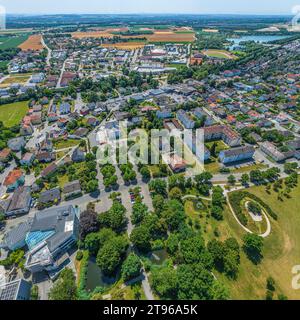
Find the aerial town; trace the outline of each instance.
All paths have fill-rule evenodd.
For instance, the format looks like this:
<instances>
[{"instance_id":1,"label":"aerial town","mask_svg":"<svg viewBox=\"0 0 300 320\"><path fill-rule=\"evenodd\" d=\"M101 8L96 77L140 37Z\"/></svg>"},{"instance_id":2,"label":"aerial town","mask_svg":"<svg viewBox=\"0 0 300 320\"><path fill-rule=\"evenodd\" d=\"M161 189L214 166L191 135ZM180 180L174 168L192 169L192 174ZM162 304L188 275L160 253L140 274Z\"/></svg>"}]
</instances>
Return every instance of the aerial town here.
<instances>
[{"instance_id":1,"label":"aerial town","mask_svg":"<svg viewBox=\"0 0 300 320\"><path fill-rule=\"evenodd\" d=\"M67 15L64 21L53 22L50 16L45 23L37 17L30 21L11 18L11 28L0 33L0 300L165 300L276 300L299 299L299 292L291 287L292 267L300 263L300 188L298 181L300 161L300 33L290 30L286 20L278 21L237 20L229 25L227 21L202 23L194 17L183 19L166 17L166 24L160 19L145 17L145 22L114 18L97 24L94 20L75 24ZM174 129L180 134L170 139L170 149L165 149L162 140L156 148L148 141L150 150L159 154L157 163L142 163L128 159L127 163L99 163L98 156L99 150L115 145L121 158L122 122L126 122L129 146L136 143L130 134L140 128L150 134L153 129L171 133ZM204 134L204 153L200 158L196 151L197 135L187 141L182 139L185 130L200 131ZM179 138L188 154L188 162L174 145ZM194 175L188 174L192 167Z\"/></svg>"}]
</instances>

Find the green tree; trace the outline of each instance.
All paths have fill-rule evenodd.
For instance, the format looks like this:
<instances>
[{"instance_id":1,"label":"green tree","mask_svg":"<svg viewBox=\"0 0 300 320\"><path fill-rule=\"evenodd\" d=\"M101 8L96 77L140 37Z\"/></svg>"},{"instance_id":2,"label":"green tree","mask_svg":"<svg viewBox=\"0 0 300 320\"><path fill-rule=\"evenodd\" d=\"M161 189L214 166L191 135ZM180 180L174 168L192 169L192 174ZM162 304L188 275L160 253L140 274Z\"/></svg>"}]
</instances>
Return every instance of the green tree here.
<instances>
[{"instance_id":1,"label":"green tree","mask_svg":"<svg viewBox=\"0 0 300 320\"><path fill-rule=\"evenodd\" d=\"M61 273L58 279L54 284L54 285L51 289L49 295L49 299L52 300L64 300L68 301L73 300L77 300L78 298L77 292L76 279L72 270L68 268L65 268Z\"/></svg>"},{"instance_id":2,"label":"green tree","mask_svg":"<svg viewBox=\"0 0 300 320\"><path fill-rule=\"evenodd\" d=\"M173 199L181 201L183 195L181 189L177 187L175 187L171 189L169 193L170 200L171 199Z\"/></svg>"},{"instance_id":3,"label":"green tree","mask_svg":"<svg viewBox=\"0 0 300 320\"><path fill-rule=\"evenodd\" d=\"M150 235L149 230L146 226L142 225L134 228L130 237L130 239L133 244L139 251L144 252L149 252L151 248L151 244L150 242L151 238Z\"/></svg>"},{"instance_id":4,"label":"green tree","mask_svg":"<svg viewBox=\"0 0 300 320\"><path fill-rule=\"evenodd\" d=\"M128 242L124 237L120 236L112 239L109 240L111 241L106 241L104 245L99 249L96 260L97 264L103 272L105 274L110 276L114 274L119 266L120 266L123 257L126 252L128 246Z\"/></svg>"},{"instance_id":5,"label":"green tree","mask_svg":"<svg viewBox=\"0 0 300 320\"><path fill-rule=\"evenodd\" d=\"M259 236L254 234L248 234L244 236L243 241L243 248L246 254L251 261L256 264L260 263L263 257L262 253L263 247L264 242L262 237Z\"/></svg>"},{"instance_id":6,"label":"green tree","mask_svg":"<svg viewBox=\"0 0 300 320\"><path fill-rule=\"evenodd\" d=\"M167 299L176 299L177 295L177 277L176 270L171 267L163 267L161 268L155 268L152 273L151 282L152 287L155 292L162 298Z\"/></svg>"},{"instance_id":7,"label":"green tree","mask_svg":"<svg viewBox=\"0 0 300 320\"><path fill-rule=\"evenodd\" d=\"M135 278L139 276L141 272L142 265L140 260L138 256L133 253L131 253L126 259L123 264L122 267L122 275L125 281L127 281Z\"/></svg>"}]
</instances>

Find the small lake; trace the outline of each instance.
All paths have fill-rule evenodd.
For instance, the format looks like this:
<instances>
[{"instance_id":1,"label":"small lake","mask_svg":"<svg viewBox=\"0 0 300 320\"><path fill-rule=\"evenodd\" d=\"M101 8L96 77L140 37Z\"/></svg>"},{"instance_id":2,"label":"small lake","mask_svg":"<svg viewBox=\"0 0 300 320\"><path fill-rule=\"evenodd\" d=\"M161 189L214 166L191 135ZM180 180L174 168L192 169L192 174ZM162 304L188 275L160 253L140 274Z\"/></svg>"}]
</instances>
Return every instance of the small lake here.
<instances>
[{"instance_id":1,"label":"small lake","mask_svg":"<svg viewBox=\"0 0 300 320\"><path fill-rule=\"evenodd\" d=\"M286 36L268 35L252 35L254 36L248 35L250 36L244 36L237 38L228 38L227 40L231 42L234 42L234 45L230 47L230 50L233 50L240 45L241 42L253 41L257 43L268 43L274 41L285 39L289 37L290 36Z\"/></svg>"},{"instance_id":2,"label":"small lake","mask_svg":"<svg viewBox=\"0 0 300 320\"><path fill-rule=\"evenodd\" d=\"M162 265L166 260L168 258L168 254L166 250L164 249L160 250L153 251L153 252L149 254L148 258L150 259L151 263L158 265Z\"/></svg>"},{"instance_id":3,"label":"small lake","mask_svg":"<svg viewBox=\"0 0 300 320\"><path fill-rule=\"evenodd\" d=\"M95 259L91 259L89 262L88 266L87 275L86 287L87 291L91 292L95 290L95 288L100 287L106 288L110 286L116 282L117 278L112 278L106 277L98 266Z\"/></svg>"}]
</instances>

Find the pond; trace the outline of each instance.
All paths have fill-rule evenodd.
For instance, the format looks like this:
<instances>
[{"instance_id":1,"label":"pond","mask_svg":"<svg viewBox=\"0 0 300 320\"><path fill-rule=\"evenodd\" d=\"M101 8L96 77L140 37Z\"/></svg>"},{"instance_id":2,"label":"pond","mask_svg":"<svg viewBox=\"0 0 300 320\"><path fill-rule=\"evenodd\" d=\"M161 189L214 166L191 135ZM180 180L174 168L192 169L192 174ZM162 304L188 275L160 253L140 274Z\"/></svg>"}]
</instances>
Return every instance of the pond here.
<instances>
[{"instance_id":1,"label":"pond","mask_svg":"<svg viewBox=\"0 0 300 320\"><path fill-rule=\"evenodd\" d=\"M96 287L101 287L105 288L109 287L116 282L117 278L110 278L104 275L100 268L98 266L95 259L90 259L88 266L87 275L86 287L87 291L91 292L95 290Z\"/></svg>"},{"instance_id":2,"label":"pond","mask_svg":"<svg viewBox=\"0 0 300 320\"><path fill-rule=\"evenodd\" d=\"M151 263L158 265L162 265L167 259L168 258L168 254L165 248L160 250L156 250L149 254L148 258L150 259Z\"/></svg>"},{"instance_id":3,"label":"pond","mask_svg":"<svg viewBox=\"0 0 300 320\"><path fill-rule=\"evenodd\" d=\"M239 46L241 42L253 41L259 43L268 43L274 41L280 40L290 37L288 36L269 35L252 35L254 36L248 35L250 36L244 36L237 38L228 38L227 40L234 43L230 48L230 50L233 50Z\"/></svg>"}]
</instances>

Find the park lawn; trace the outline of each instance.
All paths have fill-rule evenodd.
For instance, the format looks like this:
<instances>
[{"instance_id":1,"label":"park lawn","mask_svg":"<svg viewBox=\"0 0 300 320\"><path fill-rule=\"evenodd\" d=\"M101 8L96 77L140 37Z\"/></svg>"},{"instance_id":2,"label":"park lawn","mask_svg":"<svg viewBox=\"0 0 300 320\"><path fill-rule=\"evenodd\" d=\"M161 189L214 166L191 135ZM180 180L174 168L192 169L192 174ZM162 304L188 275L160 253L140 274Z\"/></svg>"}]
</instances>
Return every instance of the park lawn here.
<instances>
[{"instance_id":1,"label":"park lawn","mask_svg":"<svg viewBox=\"0 0 300 320\"><path fill-rule=\"evenodd\" d=\"M278 215L278 220L277 222L270 218L272 228L272 232L264 241L263 260L259 265L255 265L247 259L244 253L241 254L241 261L240 270L237 281L230 280L223 275L216 272L216 276L228 286L230 290L232 299L265 299L266 289L266 280L269 276L273 277L276 283L276 293L273 297L276 299L278 293L283 293L290 299L300 299L299 292L292 289L291 283L293 275L292 270L293 266L299 265L300 257L300 252L299 248L300 244L300 204L299 200L300 196L300 185L291 192L292 199L284 199L284 202L277 200L277 194L273 190L270 195L265 191L265 187L254 187L247 190L259 197L275 211ZM233 236L242 244L241 238L246 234L237 223L228 209L224 209L224 220L218 227L222 239L224 231L228 232L228 235Z\"/></svg>"},{"instance_id":2,"label":"park lawn","mask_svg":"<svg viewBox=\"0 0 300 320\"><path fill-rule=\"evenodd\" d=\"M2 121L6 127L11 127L19 124L28 111L28 101L23 101L21 102L16 102L16 103L0 105L0 121Z\"/></svg>"},{"instance_id":3,"label":"park lawn","mask_svg":"<svg viewBox=\"0 0 300 320\"><path fill-rule=\"evenodd\" d=\"M248 166L243 166L239 168L235 169L233 169L232 168L231 173L242 173L249 172L253 170L260 170L267 169L268 167L268 165L260 164L256 164Z\"/></svg>"},{"instance_id":4,"label":"park lawn","mask_svg":"<svg viewBox=\"0 0 300 320\"><path fill-rule=\"evenodd\" d=\"M216 161L212 162L210 162L205 164L205 171L209 172L213 174L219 173L220 172L220 168L221 168L219 163Z\"/></svg>"},{"instance_id":5,"label":"park lawn","mask_svg":"<svg viewBox=\"0 0 300 320\"><path fill-rule=\"evenodd\" d=\"M58 176L58 184L60 188L62 188L68 183L69 183L68 175L64 175L62 176Z\"/></svg>"},{"instance_id":6,"label":"park lawn","mask_svg":"<svg viewBox=\"0 0 300 320\"><path fill-rule=\"evenodd\" d=\"M228 150L229 148L229 146L225 144L222 140L216 140L218 141L213 141L205 143L205 146L210 150L215 143L216 145L216 155L219 155L220 152L224 150Z\"/></svg>"},{"instance_id":7,"label":"park lawn","mask_svg":"<svg viewBox=\"0 0 300 320\"><path fill-rule=\"evenodd\" d=\"M54 142L54 148L57 150L65 149L74 147L80 144L80 140L73 139L69 139L65 140L61 139Z\"/></svg>"},{"instance_id":8,"label":"park lawn","mask_svg":"<svg viewBox=\"0 0 300 320\"><path fill-rule=\"evenodd\" d=\"M109 290L109 292L103 294L104 297L106 294L110 294L112 300L125 300L129 301L134 300L146 300L146 297L142 287L142 283L140 282L135 283L131 285L125 286L122 280L120 280L114 287Z\"/></svg>"},{"instance_id":9,"label":"park lawn","mask_svg":"<svg viewBox=\"0 0 300 320\"><path fill-rule=\"evenodd\" d=\"M203 52L206 56L215 58L224 59L236 59L236 56L235 56L228 51L224 50L220 50L211 49L207 50L204 50Z\"/></svg>"}]
</instances>

